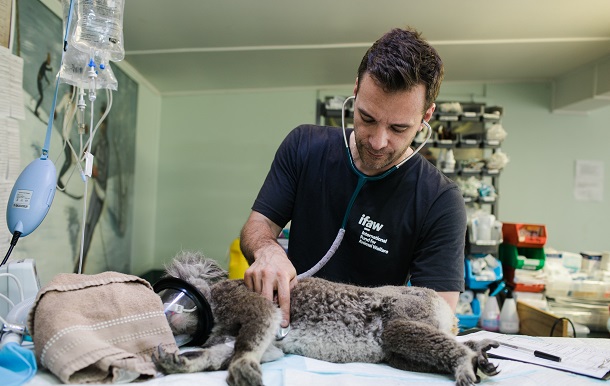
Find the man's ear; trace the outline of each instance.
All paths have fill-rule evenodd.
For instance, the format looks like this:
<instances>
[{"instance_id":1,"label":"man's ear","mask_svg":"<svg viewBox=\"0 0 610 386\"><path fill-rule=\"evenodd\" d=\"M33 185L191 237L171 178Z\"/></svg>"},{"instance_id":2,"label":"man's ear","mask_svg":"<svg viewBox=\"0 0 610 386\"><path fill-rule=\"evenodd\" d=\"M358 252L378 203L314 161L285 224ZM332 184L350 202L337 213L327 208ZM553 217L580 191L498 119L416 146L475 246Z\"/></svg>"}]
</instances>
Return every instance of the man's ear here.
<instances>
[{"instance_id":1,"label":"man's ear","mask_svg":"<svg viewBox=\"0 0 610 386\"><path fill-rule=\"evenodd\" d=\"M355 83L354 89L353 91L353 95L356 96L358 89L358 78L357 76Z\"/></svg>"},{"instance_id":2,"label":"man's ear","mask_svg":"<svg viewBox=\"0 0 610 386\"><path fill-rule=\"evenodd\" d=\"M425 113L423 119L424 121L429 122L430 118L431 119L436 107L435 103L433 103L430 107ZM423 130L423 126L421 126L419 131Z\"/></svg>"}]
</instances>

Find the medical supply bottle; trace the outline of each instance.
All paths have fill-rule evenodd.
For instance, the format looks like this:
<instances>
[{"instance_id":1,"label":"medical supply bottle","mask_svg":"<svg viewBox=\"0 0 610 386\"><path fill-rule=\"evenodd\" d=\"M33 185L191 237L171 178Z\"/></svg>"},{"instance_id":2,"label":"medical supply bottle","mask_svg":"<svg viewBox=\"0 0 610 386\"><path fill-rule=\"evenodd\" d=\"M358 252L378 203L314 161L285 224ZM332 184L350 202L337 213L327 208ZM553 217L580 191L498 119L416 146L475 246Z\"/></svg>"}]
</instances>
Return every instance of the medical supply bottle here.
<instances>
[{"instance_id":1,"label":"medical supply bottle","mask_svg":"<svg viewBox=\"0 0 610 386\"><path fill-rule=\"evenodd\" d=\"M444 170L448 172L454 172L455 170L455 165L456 163L453 151L452 149L448 149L445 155L444 166Z\"/></svg>"},{"instance_id":2,"label":"medical supply bottle","mask_svg":"<svg viewBox=\"0 0 610 386\"><path fill-rule=\"evenodd\" d=\"M489 296L485 303L485 306L480 318L480 327L485 330L495 332L499 332L500 316L500 311L496 296Z\"/></svg>"},{"instance_id":3,"label":"medical supply bottle","mask_svg":"<svg viewBox=\"0 0 610 386\"><path fill-rule=\"evenodd\" d=\"M507 297L504 301L500 314L499 329L500 332L506 334L517 334L519 331L519 318L517 310L516 301L513 297L512 292L508 291Z\"/></svg>"}]
</instances>

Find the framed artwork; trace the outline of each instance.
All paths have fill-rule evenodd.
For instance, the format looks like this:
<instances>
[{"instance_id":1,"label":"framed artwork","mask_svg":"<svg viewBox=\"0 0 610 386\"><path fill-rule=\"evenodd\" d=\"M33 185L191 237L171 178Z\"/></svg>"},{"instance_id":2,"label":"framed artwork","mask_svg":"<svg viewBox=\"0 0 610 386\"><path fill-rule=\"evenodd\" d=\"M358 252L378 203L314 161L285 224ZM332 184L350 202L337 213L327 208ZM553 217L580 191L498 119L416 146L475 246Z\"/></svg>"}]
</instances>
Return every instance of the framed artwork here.
<instances>
[{"instance_id":1,"label":"framed artwork","mask_svg":"<svg viewBox=\"0 0 610 386\"><path fill-rule=\"evenodd\" d=\"M85 89L86 111L80 134L76 116L77 96L73 97L74 88L62 82L58 89L55 113L50 117L55 92L56 78L61 61L64 33L63 20L38 0L17 0L14 53L24 59L23 82L27 118L20 124L21 150L21 162L23 166L41 155L49 120L53 120L53 125L49 158L54 162L57 172L57 188L51 209L40 227L20 243L23 254L35 258L39 273L44 279L61 272L95 273L109 270L130 273L130 266L135 150L135 134L137 110L138 84L111 61L110 65L118 83L118 89L109 96L105 88L97 90L95 100L91 101ZM91 152L94 156L92 176L84 182L76 158L82 156L91 133L95 133L91 146ZM103 113L109 108L107 118L100 122Z\"/></svg>"}]
</instances>

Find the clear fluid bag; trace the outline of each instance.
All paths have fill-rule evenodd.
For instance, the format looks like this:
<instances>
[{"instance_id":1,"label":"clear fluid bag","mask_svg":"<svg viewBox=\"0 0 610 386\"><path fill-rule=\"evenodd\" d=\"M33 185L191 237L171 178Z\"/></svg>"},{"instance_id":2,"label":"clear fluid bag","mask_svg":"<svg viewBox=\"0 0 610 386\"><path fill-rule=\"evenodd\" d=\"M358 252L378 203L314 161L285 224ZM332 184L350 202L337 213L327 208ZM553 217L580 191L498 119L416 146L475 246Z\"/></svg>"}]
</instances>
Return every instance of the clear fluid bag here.
<instances>
[{"instance_id":1,"label":"clear fluid bag","mask_svg":"<svg viewBox=\"0 0 610 386\"><path fill-rule=\"evenodd\" d=\"M91 59L91 55L80 51L73 46L68 45L58 75L61 82L80 88L88 89L91 87L90 80L88 76L89 67L89 63ZM108 89L116 91L118 88L118 82L113 72L108 59L94 55L94 62L96 66L96 72L97 76L95 82L94 89Z\"/></svg>"},{"instance_id":2,"label":"clear fluid bag","mask_svg":"<svg viewBox=\"0 0 610 386\"><path fill-rule=\"evenodd\" d=\"M74 0L73 11L68 44L74 45L79 51L88 53L93 49L96 53L108 55L109 59L113 61L119 61L124 58L123 27L124 0ZM63 0L64 16L64 24L67 19L70 5L70 0Z\"/></svg>"}]
</instances>

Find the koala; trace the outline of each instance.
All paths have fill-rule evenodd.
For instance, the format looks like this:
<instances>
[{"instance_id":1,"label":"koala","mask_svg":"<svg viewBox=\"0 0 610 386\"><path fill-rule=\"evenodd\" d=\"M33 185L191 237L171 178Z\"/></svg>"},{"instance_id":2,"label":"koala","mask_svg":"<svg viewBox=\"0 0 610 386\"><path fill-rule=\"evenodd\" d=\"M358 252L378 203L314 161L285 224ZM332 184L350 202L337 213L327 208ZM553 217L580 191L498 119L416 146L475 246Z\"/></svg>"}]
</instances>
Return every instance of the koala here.
<instances>
[{"instance_id":1,"label":"koala","mask_svg":"<svg viewBox=\"0 0 610 386\"><path fill-rule=\"evenodd\" d=\"M228 280L226 272L213 261L196 252L183 252L177 255L166 269L166 274L186 281L195 286L206 298L212 310L215 325L206 343L198 350L175 353L167 352L160 348L153 356L153 360L161 373L185 373L216 370L228 370L227 384L238 386L263 385L261 363L281 358L285 354L294 354L337 363L357 362L386 363L395 368L412 371L448 374L453 376L458 386L472 385L480 380L477 370L489 376L497 374L497 368L488 360L487 351L498 346L497 342L491 340L459 342L454 338L457 331L457 319L448 304L434 290L410 286L387 286L372 288L336 283L314 277L301 279L291 292L291 329L283 339L275 339L280 326L281 314L276 304L247 288L242 280ZM187 314L182 321L185 326L194 325ZM234 339L233 347L224 343Z\"/></svg>"}]
</instances>

